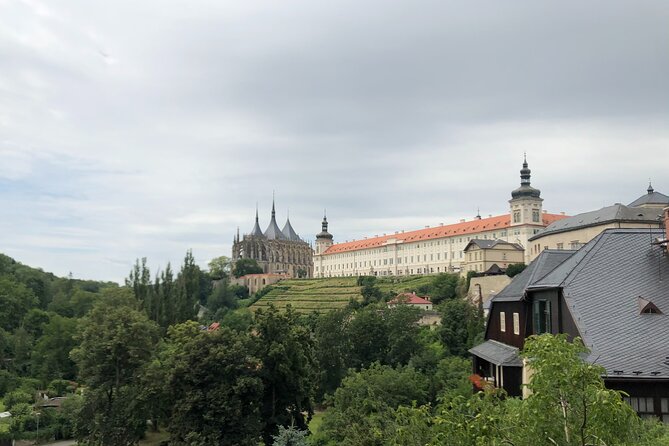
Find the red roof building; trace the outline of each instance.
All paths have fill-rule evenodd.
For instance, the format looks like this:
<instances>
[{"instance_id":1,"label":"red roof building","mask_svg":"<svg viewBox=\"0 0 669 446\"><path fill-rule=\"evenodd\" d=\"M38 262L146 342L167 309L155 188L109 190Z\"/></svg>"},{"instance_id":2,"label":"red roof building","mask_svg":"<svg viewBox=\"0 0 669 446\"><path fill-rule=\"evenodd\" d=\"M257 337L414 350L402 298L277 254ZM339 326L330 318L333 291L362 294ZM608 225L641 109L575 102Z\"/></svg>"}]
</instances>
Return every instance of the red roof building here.
<instances>
[{"instance_id":1,"label":"red roof building","mask_svg":"<svg viewBox=\"0 0 669 446\"><path fill-rule=\"evenodd\" d=\"M463 250L472 239L499 240L518 245L524 250L525 264L529 261L528 239L552 223L568 217L563 213L555 214L544 211L540 191L530 185L530 171L526 159L520 172L521 185L511 192L508 213L482 218L479 214L472 220L408 231L397 231L393 234L387 234L341 243L333 243L333 237L328 231L328 222L324 216L322 231L317 235L314 257L314 277L333 277L366 275L387 276L460 272L465 261Z\"/></svg>"}]
</instances>

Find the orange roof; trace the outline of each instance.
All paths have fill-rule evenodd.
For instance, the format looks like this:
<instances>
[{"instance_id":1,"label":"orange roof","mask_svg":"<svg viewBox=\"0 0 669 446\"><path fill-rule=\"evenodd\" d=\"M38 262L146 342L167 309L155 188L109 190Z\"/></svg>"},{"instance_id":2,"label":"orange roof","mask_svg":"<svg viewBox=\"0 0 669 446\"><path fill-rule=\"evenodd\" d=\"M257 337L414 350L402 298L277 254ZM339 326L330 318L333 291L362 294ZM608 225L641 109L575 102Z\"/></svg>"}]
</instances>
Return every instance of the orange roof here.
<instances>
[{"instance_id":1,"label":"orange roof","mask_svg":"<svg viewBox=\"0 0 669 446\"><path fill-rule=\"evenodd\" d=\"M454 224L434 227L371 238L356 241L334 244L325 251L325 254L331 254L365 249L377 247L385 245L388 240L394 239L405 243L426 240L430 240L447 237L471 234L500 229L504 229L510 227L510 213L497 216L473 220ZM545 213L542 214L544 227L556 221L567 217L566 215Z\"/></svg>"},{"instance_id":2,"label":"orange roof","mask_svg":"<svg viewBox=\"0 0 669 446\"><path fill-rule=\"evenodd\" d=\"M401 293L395 298L390 301L389 304L399 304L397 303L405 304L414 305L421 304L419 305L432 304L429 300L423 297L418 296L414 293Z\"/></svg>"}]
</instances>

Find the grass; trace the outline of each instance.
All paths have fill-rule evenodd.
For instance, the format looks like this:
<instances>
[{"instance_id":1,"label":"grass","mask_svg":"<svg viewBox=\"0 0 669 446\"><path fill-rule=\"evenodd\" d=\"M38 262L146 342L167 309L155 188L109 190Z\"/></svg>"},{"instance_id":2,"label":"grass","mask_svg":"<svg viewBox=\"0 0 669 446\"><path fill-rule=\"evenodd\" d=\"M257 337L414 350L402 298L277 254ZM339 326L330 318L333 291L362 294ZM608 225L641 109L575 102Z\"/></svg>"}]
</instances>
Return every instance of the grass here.
<instances>
[{"instance_id":1,"label":"grass","mask_svg":"<svg viewBox=\"0 0 669 446\"><path fill-rule=\"evenodd\" d=\"M165 431L153 432L148 430L144 439L139 442L139 446L155 446L159 445L162 441L166 441L169 437L169 433Z\"/></svg>"},{"instance_id":2,"label":"grass","mask_svg":"<svg viewBox=\"0 0 669 446\"><path fill-rule=\"evenodd\" d=\"M313 434L317 433L322 423L325 412L323 411L316 411L312 417L312 418L308 425L309 431Z\"/></svg>"},{"instance_id":3,"label":"grass","mask_svg":"<svg viewBox=\"0 0 669 446\"><path fill-rule=\"evenodd\" d=\"M296 311L304 313L319 312L325 312L346 307L350 300L362 301L361 287L357 285L357 277L338 277L336 278L312 279L290 279L275 284L269 292L250 306L251 310L266 308L271 304L278 308L284 308L290 304ZM377 278L376 285L382 293L392 295L407 292L415 291L420 293L421 288L430 286L435 276L397 276Z\"/></svg>"}]
</instances>

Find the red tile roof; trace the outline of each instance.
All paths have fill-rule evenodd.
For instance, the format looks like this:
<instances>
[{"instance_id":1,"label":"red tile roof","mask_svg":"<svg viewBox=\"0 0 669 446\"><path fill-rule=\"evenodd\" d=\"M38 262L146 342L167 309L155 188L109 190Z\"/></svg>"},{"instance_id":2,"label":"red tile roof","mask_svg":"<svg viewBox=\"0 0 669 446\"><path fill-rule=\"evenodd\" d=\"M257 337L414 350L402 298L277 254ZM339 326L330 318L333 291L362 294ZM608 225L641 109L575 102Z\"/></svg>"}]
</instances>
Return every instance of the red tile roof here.
<instances>
[{"instance_id":1,"label":"red tile roof","mask_svg":"<svg viewBox=\"0 0 669 446\"><path fill-rule=\"evenodd\" d=\"M394 239L405 243L423 240L429 240L452 236L463 235L508 228L510 225L510 214L503 215L479 219L447 225L388 235L349 242L334 244L325 251L325 254L339 253L383 246L389 240ZM556 221L567 217L567 215L542 213L544 227Z\"/></svg>"},{"instance_id":2,"label":"red tile roof","mask_svg":"<svg viewBox=\"0 0 669 446\"><path fill-rule=\"evenodd\" d=\"M421 305L432 304L428 299L418 296L414 293L401 293L395 298L390 301L389 304L399 304L397 303L415 305L419 304Z\"/></svg>"}]
</instances>

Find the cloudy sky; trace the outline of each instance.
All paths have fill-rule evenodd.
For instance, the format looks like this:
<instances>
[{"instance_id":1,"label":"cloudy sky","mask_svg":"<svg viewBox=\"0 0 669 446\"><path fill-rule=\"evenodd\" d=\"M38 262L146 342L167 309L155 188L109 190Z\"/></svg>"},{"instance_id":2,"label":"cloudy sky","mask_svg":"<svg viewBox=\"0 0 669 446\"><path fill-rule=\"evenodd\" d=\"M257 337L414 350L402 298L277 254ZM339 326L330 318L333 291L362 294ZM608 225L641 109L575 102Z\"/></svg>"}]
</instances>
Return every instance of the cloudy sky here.
<instances>
[{"instance_id":1,"label":"cloudy sky","mask_svg":"<svg viewBox=\"0 0 669 446\"><path fill-rule=\"evenodd\" d=\"M153 271L170 261L178 265L189 247L201 265L218 255L229 255L234 231L250 232L257 201L263 227L268 224L273 189L281 226L288 210L295 229L308 240L319 230L324 207L336 241L456 221L462 218L506 212L525 150L533 173L532 184L542 190L545 210L571 214L633 199L645 192L650 177L656 190L669 194L669 7L665 1L394 1L384 0L182 1L0 0L0 250L24 263L62 275L122 281L135 258L147 256Z\"/></svg>"}]
</instances>

